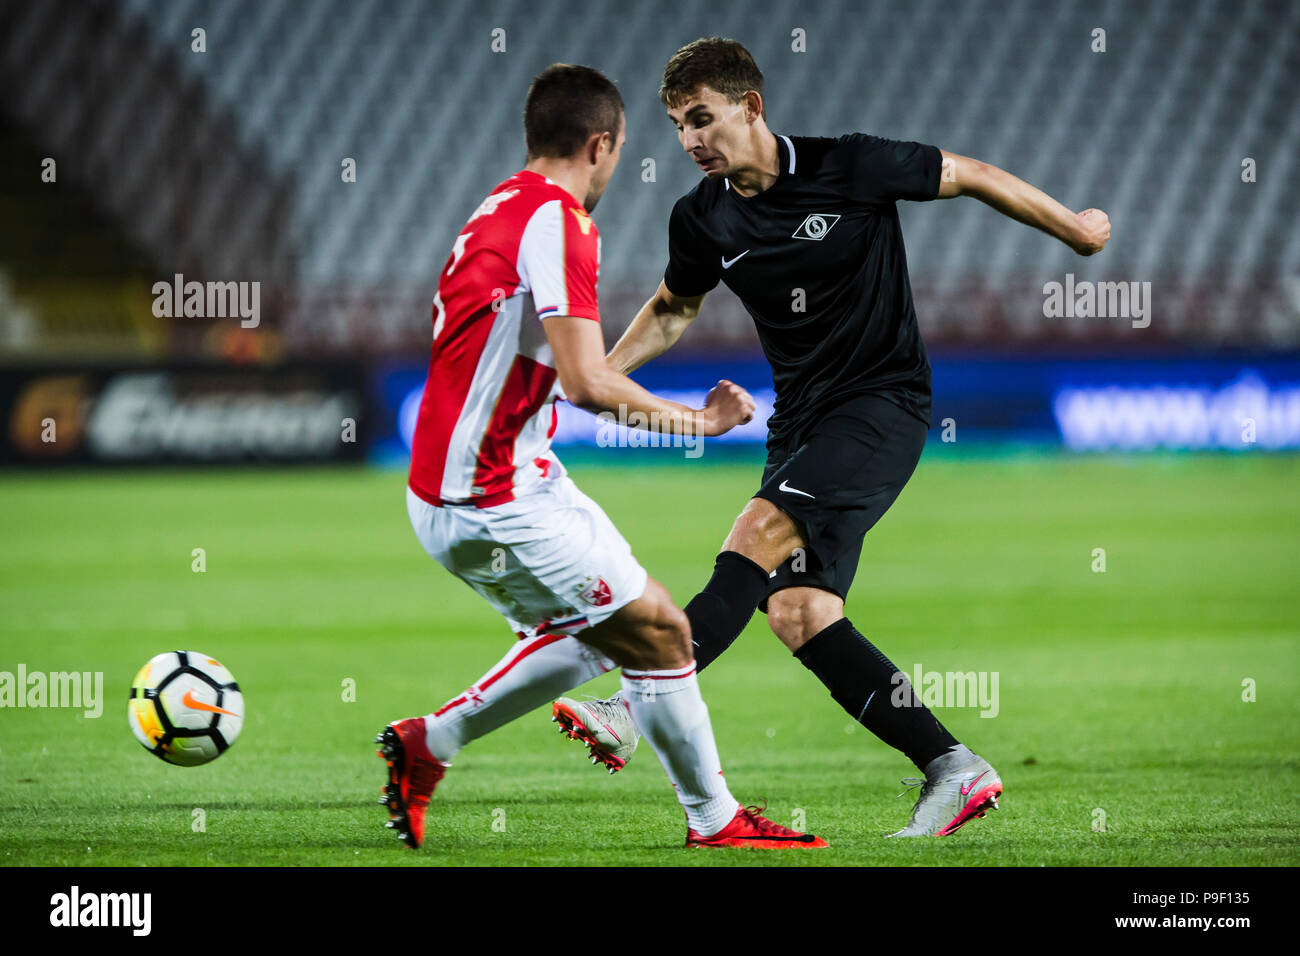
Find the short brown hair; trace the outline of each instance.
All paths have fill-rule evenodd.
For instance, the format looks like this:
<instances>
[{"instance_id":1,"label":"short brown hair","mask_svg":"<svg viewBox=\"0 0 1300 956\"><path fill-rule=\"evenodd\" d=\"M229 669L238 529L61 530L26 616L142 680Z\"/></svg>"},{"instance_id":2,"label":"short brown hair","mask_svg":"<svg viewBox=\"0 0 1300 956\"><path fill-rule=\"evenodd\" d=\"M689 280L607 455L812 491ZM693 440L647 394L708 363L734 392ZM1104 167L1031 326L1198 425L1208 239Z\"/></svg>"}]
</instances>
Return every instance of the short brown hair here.
<instances>
[{"instance_id":1,"label":"short brown hair","mask_svg":"<svg viewBox=\"0 0 1300 956\"><path fill-rule=\"evenodd\" d=\"M739 102L747 91L752 90L762 94L764 79L753 58L743 45L734 40L715 36L695 40L675 52L666 65L659 94L662 103L669 108L679 105L702 86L707 86L723 95L731 102Z\"/></svg>"},{"instance_id":2,"label":"short brown hair","mask_svg":"<svg viewBox=\"0 0 1300 956\"><path fill-rule=\"evenodd\" d=\"M558 63L550 66L533 79L528 92L524 114L525 138L529 157L566 158L580 151L591 135L608 132L613 138L619 135L624 105L616 86L599 71L586 66Z\"/></svg>"}]
</instances>

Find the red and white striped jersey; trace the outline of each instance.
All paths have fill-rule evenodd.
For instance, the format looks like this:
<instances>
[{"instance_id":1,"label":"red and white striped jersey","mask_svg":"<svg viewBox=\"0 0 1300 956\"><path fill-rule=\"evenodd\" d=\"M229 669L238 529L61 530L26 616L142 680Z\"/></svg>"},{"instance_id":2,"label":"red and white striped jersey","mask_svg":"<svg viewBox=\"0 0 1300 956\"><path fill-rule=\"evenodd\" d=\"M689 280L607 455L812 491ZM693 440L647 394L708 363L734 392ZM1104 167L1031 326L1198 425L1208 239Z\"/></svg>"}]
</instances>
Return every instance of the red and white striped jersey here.
<instances>
[{"instance_id":1,"label":"red and white striped jersey","mask_svg":"<svg viewBox=\"0 0 1300 956\"><path fill-rule=\"evenodd\" d=\"M600 246L598 230L582 205L564 189L539 173L523 170L499 185L481 204L460 232L440 278L432 309L434 335L429 373L415 429L409 487L429 504L470 504L486 508L512 499L565 472L549 446L556 427L554 401L562 396L542 319L567 314L599 322L597 292Z\"/></svg>"}]
</instances>

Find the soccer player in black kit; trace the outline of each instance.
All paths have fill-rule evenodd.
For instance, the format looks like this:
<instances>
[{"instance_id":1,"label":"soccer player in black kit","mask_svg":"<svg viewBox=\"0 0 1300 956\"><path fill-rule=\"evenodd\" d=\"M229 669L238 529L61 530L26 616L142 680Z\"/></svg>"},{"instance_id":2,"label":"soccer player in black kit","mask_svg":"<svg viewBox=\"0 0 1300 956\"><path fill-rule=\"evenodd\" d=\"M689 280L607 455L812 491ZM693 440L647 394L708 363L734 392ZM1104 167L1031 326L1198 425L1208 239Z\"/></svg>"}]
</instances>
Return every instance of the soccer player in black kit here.
<instances>
[{"instance_id":1,"label":"soccer player in black kit","mask_svg":"<svg viewBox=\"0 0 1300 956\"><path fill-rule=\"evenodd\" d=\"M700 671L718 657L742 631L757 608L766 611L771 629L853 718L907 757L922 771L921 789L909 825L891 836L945 836L996 806L1003 785L994 767L955 739L920 701L897 668L844 617L844 600L855 573L865 534L893 503L917 466L931 421L931 370L919 335L896 203L971 195L1011 218L1049 233L1084 256L1101 251L1110 235L1106 214L1093 208L1076 214L1039 190L995 167L927 145L856 133L830 139L772 134L765 122L762 73L738 42L715 37L697 40L677 51L667 64L659 94L684 148L706 177L674 206L669 223L669 262L661 285L607 357L608 364L626 374L668 349L697 314L705 294L722 281L740 298L753 319L773 372L776 395L761 486L730 529L707 585L686 607ZM562 728L594 748L627 748L633 729L618 701L581 703L564 697L553 708Z\"/></svg>"}]
</instances>

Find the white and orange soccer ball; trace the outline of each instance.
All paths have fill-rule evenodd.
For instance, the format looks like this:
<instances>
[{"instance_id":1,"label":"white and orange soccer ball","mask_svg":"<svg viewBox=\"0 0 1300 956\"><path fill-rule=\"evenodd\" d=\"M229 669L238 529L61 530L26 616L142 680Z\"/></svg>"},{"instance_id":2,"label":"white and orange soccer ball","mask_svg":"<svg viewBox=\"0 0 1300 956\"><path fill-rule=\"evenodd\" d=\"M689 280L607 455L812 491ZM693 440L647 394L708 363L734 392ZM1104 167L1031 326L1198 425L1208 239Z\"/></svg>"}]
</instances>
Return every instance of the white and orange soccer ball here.
<instances>
[{"instance_id":1,"label":"white and orange soccer ball","mask_svg":"<svg viewBox=\"0 0 1300 956\"><path fill-rule=\"evenodd\" d=\"M232 674L215 659L199 652L175 651L156 655L141 668L133 682L128 703L128 718L134 735L146 749L167 762L182 766L197 766L214 760L232 745L241 731L244 714L243 696Z\"/></svg>"}]
</instances>

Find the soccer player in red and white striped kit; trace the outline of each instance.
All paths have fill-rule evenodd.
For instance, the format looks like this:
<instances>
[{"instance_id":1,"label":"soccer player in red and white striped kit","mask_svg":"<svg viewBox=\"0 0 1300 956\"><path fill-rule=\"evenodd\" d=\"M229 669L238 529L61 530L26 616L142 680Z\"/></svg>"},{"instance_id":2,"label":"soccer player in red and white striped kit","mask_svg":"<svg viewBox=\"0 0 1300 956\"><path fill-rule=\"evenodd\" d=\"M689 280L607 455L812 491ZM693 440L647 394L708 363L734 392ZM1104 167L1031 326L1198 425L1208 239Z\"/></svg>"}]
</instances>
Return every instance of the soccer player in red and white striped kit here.
<instances>
[{"instance_id":1,"label":"soccer player in red and white striped kit","mask_svg":"<svg viewBox=\"0 0 1300 956\"><path fill-rule=\"evenodd\" d=\"M650 579L604 511L574 485L550 447L560 397L593 412L609 411L668 434L714 437L751 418L752 396L732 382L719 382L699 410L657 397L606 366L596 292L601 239L590 216L619 160L625 125L622 99L611 81L588 67L555 64L533 79L525 107L526 167L499 185L475 211L454 243L434 297L432 358L415 434L407 498L409 516L418 538L431 556L478 592L506 619L519 640L492 669L434 713L391 723L376 738L388 767L384 799L394 828L411 848L424 842L426 808L449 763L466 744L616 666L622 667L623 701L636 727L659 756L688 820L687 846L823 847L826 841L774 824L732 797L722 773L706 707L698 689L688 621L660 583Z\"/></svg>"}]
</instances>

